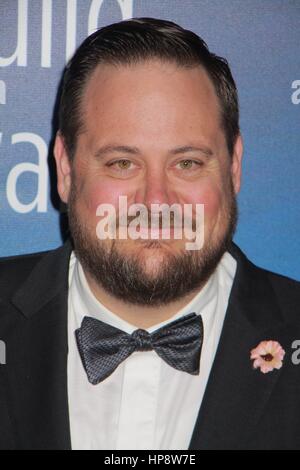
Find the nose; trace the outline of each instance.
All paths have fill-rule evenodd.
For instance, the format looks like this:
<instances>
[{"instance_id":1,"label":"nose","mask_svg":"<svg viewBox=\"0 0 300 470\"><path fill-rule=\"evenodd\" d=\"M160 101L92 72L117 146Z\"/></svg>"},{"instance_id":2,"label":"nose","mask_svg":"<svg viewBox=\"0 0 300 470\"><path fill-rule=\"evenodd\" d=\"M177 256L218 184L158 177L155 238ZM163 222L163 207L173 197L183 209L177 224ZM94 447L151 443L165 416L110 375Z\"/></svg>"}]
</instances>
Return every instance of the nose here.
<instances>
[{"instance_id":1,"label":"nose","mask_svg":"<svg viewBox=\"0 0 300 470\"><path fill-rule=\"evenodd\" d=\"M158 169L150 171L146 173L142 183L140 187L136 193L135 202L137 203L141 203L149 207L153 204L171 204L176 201L174 195L172 192L168 182L167 178L163 169Z\"/></svg>"}]
</instances>

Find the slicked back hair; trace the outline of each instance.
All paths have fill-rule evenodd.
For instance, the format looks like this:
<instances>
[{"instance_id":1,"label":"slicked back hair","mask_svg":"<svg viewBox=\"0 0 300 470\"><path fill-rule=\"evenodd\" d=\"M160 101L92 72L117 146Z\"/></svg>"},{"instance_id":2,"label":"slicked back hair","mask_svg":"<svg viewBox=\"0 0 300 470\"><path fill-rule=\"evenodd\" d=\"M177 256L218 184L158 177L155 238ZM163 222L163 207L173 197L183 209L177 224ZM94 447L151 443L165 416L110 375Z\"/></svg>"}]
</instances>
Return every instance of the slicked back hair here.
<instances>
[{"instance_id":1,"label":"slicked back hair","mask_svg":"<svg viewBox=\"0 0 300 470\"><path fill-rule=\"evenodd\" d=\"M64 73L62 94L60 103L59 120L60 131L64 139L69 158L72 160L76 151L76 144L78 136L83 130L83 124L82 100L87 83L94 70L101 64L120 65L137 64L152 59L159 59L164 62L171 62L183 68L203 67L211 80L220 104L220 118L226 141L229 154L232 155L235 142L239 132L239 110L237 89L228 64L227 60L210 52L205 42L196 34L170 21L152 18L134 18L103 27L85 39L67 65Z\"/></svg>"}]
</instances>

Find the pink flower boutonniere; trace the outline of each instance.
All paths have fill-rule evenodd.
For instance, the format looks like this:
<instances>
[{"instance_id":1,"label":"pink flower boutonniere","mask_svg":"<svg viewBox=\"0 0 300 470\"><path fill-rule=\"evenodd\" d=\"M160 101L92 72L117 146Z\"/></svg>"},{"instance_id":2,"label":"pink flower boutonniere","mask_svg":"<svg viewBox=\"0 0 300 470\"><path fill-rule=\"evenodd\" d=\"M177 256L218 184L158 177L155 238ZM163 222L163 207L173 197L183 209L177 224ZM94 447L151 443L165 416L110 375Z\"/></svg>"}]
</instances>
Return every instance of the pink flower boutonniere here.
<instances>
[{"instance_id":1,"label":"pink flower boutonniere","mask_svg":"<svg viewBox=\"0 0 300 470\"><path fill-rule=\"evenodd\" d=\"M260 371L265 374L274 370L275 369L279 369L282 367L283 359L285 355L285 352L281 346L277 341L270 340L268 341L262 341L256 348L251 350L251 360L255 360L253 364L254 369L260 368Z\"/></svg>"}]
</instances>

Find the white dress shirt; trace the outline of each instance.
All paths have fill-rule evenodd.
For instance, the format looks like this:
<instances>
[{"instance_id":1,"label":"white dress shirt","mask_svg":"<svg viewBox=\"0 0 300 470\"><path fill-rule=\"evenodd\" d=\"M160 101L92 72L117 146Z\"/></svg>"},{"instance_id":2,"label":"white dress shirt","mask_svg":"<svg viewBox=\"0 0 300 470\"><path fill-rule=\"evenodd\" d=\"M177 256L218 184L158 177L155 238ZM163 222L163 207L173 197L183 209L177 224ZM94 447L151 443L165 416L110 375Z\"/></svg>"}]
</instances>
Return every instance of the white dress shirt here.
<instances>
[{"instance_id":1,"label":"white dress shirt","mask_svg":"<svg viewBox=\"0 0 300 470\"><path fill-rule=\"evenodd\" d=\"M192 312L201 313L204 329L204 338L201 355L199 375L194 376L171 367L157 355L155 351L143 351L135 352L130 356L107 378L96 386L89 383L78 350L74 333L80 326L84 316L94 317L130 334L137 328L123 320L100 303L91 292L81 265L73 252L70 260L69 279L68 334L69 347L68 360L68 395L72 450L187 450L190 442L220 337L232 285L236 270L236 261L228 252L224 254L217 268L201 291L183 308L168 320L147 329L150 333L164 325Z\"/></svg>"}]
</instances>

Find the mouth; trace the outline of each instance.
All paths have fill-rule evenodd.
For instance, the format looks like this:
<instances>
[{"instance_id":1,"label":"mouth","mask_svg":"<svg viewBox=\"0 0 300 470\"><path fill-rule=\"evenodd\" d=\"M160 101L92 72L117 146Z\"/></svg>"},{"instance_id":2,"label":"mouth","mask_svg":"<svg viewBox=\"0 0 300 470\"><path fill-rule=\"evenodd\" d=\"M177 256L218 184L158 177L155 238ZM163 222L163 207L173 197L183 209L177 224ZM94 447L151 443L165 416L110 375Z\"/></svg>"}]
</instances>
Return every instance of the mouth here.
<instances>
[{"instance_id":1,"label":"mouth","mask_svg":"<svg viewBox=\"0 0 300 470\"><path fill-rule=\"evenodd\" d=\"M150 239L168 239L173 238L174 233L175 231L175 227L165 228L154 227L150 228L145 228L141 227L139 231L140 236L143 237Z\"/></svg>"}]
</instances>

